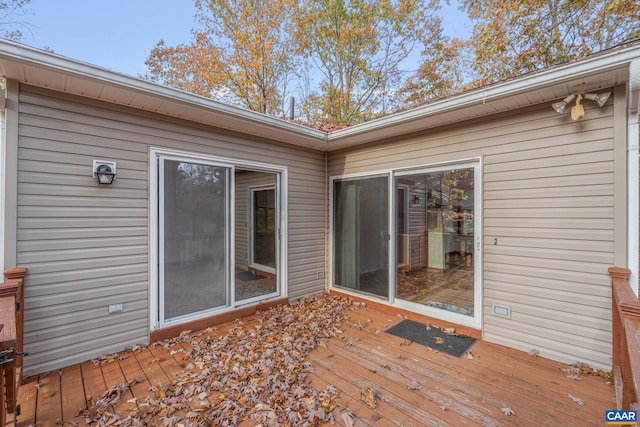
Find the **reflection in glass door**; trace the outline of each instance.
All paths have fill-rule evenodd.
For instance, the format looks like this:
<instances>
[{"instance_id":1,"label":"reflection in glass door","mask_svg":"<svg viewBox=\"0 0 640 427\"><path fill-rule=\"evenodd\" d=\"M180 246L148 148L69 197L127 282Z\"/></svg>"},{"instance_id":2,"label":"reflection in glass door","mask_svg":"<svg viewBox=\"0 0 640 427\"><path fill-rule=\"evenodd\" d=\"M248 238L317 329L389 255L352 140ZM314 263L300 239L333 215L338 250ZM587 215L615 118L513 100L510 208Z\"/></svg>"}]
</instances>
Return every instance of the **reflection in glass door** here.
<instances>
[{"instance_id":1,"label":"reflection in glass door","mask_svg":"<svg viewBox=\"0 0 640 427\"><path fill-rule=\"evenodd\" d=\"M397 258L404 261L398 269L396 288L396 298L429 307L467 316L474 317L475 305L474 245L475 223L475 191L474 180L475 176L473 167L461 167L459 168L395 176L395 188L405 188L408 193L406 236L397 247Z\"/></svg>"},{"instance_id":2,"label":"reflection in glass door","mask_svg":"<svg viewBox=\"0 0 640 427\"><path fill-rule=\"evenodd\" d=\"M342 287L377 296L388 297L389 289L389 177L384 176L348 179L338 179L333 181L333 279L336 286Z\"/></svg>"},{"instance_id":3,"label":"reflection in glass door","mask_svg":"<svg viewBox=\"0 0 640 427\"><path fill-rule=\"evenodd\" d=\"M171 159L161 157L160 161L159 216L160 247L159 257L160 299L160 317L161 323L224 306L229 305L229 241L230 237L229 200L230 179L232 168L224 166Z\"/></svg>"},{"instance_id":4,"label":"reflection in glass door","mask_svg":"<svg viewBox=\"0 0 640 427\"><path fill-rule=\"evenodd\" d=\"M251 193L252 217L251 226L252 230L251 241L251 264L261 267L267 267L267 271L275 271L276 263L276 192L275 187L263 189L252 189Z\"/></svg>"}]
</instances>

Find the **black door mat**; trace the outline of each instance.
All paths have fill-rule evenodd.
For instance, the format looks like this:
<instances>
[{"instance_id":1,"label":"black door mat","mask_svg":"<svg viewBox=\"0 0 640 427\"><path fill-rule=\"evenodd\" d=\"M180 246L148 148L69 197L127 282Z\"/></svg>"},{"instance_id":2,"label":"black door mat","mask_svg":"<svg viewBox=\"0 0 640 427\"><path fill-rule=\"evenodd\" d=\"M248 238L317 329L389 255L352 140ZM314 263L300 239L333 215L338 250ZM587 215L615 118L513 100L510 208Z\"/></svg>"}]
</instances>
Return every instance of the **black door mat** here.
<instances>
[{"instance_id":1,"label":"black door mat","mask_svg":"<svg viewBox=\"0 0 640 427\"><path fill-rule=\"evenodd\" d=\"M393 335L425 346L430 348L459 358L467 352L476 341L476 339L471 337L465 336L450 335L439 328L432 326L428 327L424 324L410 320L403 320L403 321L389 328L385 332Z\"/></svg>"}]
</instances>

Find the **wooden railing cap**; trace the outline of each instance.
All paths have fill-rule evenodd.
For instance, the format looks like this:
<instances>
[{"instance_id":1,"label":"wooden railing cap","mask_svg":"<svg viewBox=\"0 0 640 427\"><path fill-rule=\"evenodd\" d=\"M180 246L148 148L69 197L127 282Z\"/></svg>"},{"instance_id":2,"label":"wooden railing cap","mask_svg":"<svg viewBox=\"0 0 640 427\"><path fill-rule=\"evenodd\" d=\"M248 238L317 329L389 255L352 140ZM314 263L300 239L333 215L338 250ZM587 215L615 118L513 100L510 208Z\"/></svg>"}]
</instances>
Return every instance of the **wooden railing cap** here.
<instances>
[{"instance_id":1,"label":"wooden railing cap","mask_svg":"<svg viewBox=\"0 0 640 427\"><path fill-rule=\"evenodd\" d=\"M611 267L607 270L612 278L618 278L627 279L630 277L631 273L630 269L619 267Z\"/></svg>"},{"instance_id":2,"label":"wooden railing cap","mask_svg":"<svg viewBox=\"0 0 640 427\"><path fill-rule=\"evenodd\" d=\"M14 267L16 268L11 268L4 271L4 275L5 279L9 280L16 279L24 279L27 273L28 269L23 267Z\"/></svg>"}]
</instances>

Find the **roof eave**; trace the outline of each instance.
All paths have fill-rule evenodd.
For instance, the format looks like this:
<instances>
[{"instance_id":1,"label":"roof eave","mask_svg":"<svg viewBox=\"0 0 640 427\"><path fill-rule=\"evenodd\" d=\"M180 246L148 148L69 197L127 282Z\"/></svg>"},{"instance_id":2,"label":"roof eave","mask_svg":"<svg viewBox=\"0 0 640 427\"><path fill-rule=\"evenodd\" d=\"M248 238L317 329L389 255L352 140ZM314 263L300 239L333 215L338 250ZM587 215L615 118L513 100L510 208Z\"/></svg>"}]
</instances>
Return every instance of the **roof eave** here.
<instances>
[{"instance_id":1,"label":"roof eave","mask_svg":"<svg viewBox=\"0 0 640 427\"><path fill-rule=\"evenodd\" d=\"M401 135L433 127L427 122L431 118L444 115L470 108L474 108L481 112L481 107L506 98L520 96L528 92L539 91L543 88L553 88L547 98L537 97L535 103L551 101L567 95L573 86L594 76L609 73L616 73L615 85L629 78L629 64L640 57L640 44L634 44L633 46L616 50L603 54L522 76L438 101L410 110L390 115L354 126L334 131L329 134L328 143L329 151L380 140L381 138ZM487 114L479 114L475 117L481 117ZM438 127L443 122L438 122Z\"/></svg>"},{"instance_id":2,"label":"roof eave","mask_svg":"<svg viewBox=\"0 0 640 427\"><path fill-rule=\"evenodd\" d=\"M70 87L47 85L29 79L28 75L42 71L59 75L62 82L65 77L72 79L79 79L109 88L129 91L140 96L140 101L119 102L106 96L94 98L125 105L131 107L195 121L236 132L273 139L296 145L323 150L327 140L327 133L322 131L288 122L277 118L224 103L215 100L157 84L150 81L116 72L69 58L6 40L0 40L0 64L5 60L21 67L0 66L6 78L69 93L86 96L87 94ZM163 102L145 103L150 97L155 98ZM206 112L206 119L199 120L191 117L203 116L202 112ZM96 93L109 93L109 91L100 90Z\"/></svg>"}]
</instances>

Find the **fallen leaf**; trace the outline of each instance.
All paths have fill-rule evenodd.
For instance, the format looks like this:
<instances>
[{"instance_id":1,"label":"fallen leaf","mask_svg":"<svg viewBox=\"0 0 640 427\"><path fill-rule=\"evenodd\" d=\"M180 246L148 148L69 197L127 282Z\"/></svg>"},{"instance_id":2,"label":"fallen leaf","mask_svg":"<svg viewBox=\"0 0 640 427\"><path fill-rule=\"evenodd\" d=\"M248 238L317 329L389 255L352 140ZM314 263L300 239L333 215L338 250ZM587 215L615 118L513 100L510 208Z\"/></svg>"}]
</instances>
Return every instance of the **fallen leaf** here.
<instances>
[{"instance_id":1,"label":"fallen leaf","mask_svg":"<svg viewBox=\"0 0 640 427\"><path fill-rule=\"evenodd\" d=\"M539 355L539 351L536 349L532 349L527 353L532 357L538 357Z\"/></svg>"},{"instance_id":2,"label":"fallen leaf","mask_svg":"<svg viewBox=\"0 0 640 427\"><path fill-rule=\"evenodd\" d=\"M422 388L420 384L415 380L412 380L410 384L406 387L411 390L419 390Z\"/></svg>"},{"instance_id":3,"label":"fallen leaf","mask_svg":"<svg viewBox=\"0 0 640 427\"><path fill-rule=\"evenodd\" d=\"M444 340L440 337L437 337L435 340L435 344L444 344Z\"/></svg>"},{"instance_id":4,"label":"fallen leaf","mask_svg":"<svg viewBox=\"0 0 640 427\"><path fill-rule=\"evenodd\" d=\"M159 362L167 353L180 352L183 369L171 383L149 388L150 393L135 400L137 410L125 417L109 412L126 396L133 382L123 383L110 387L101 398L92 400L81 414L88 424L99 426L116 425L134 427L146 425L165 425L169 427L204 425L237 425L246 420L252 425L316 425L336 422L336 409L340 406L337 389L329 384L322 392L311 387L308 375L314 368L306 359L310 351L320 346L326 346L329 339L339 337L346 323L346 311L366 306L347 298L323 295L318 297L302 298L294 303L263 311L255 318L257 325L249 320L235 323L229 328L193 334L186 331L177 338L154 343L152 347L165 349L151 363ZM373 408L376 398L372 390L364 391L363 402ZM98 363L104 363L115 355L98 358ZM353 345L359 339L345 340ZM186 344L177 349L177 342ZM358 327L371 323L359 322ZM126 354L116 357L130 357Z\"/></svg>"},{"instance_id":5,"label":"fallen leaf","mask_svg":"<svg viewBox=\"0 0 640 427\"><path fill-rule=\"evenodd\" d=\"M356 420L352 412L345 411L341 413L341 418L344 423L345 427L353 427L355 426L355 422Z\"/></svg>"},{"instance_id":6,"label":"fallen leaf","mask_svg":"<svg viewBox=\"0 0 640 427\"><path fill-rule=\"evenodd\" d=\"M471 351L468 351L467 356L467 358L473 360L474 358L474 357Z\"/></svg>"},{"instance_id":7,"label":"fallen leaf","mask_svg":"<svg viewBox=\"0 0 640 427\"><path fill-rule=\"evenodd\" d=\"M576 397L569 393L568 392L568 397L580 406L584 406L585 403L583 399Z\"/></svg>"},{"instance_id":8,"label":"fallen leaf","mask_svg":"<svg viewBox=\"0 0 640 427\"><path fill-rule=\"evenodd\" d=\"M374 409L375 409L376 405L375 400L375 396L373 391L371 388L361 389L361 399L369 408Z\"/></svg>"},{"instance_id":9,"label":"fallen leaf","mask_svg":"<svg viewBox=\"0 0 640 427\"><path fill-rule=\"evenodd\" d=\"M505 407L501 408L501 412L502 411L504 415L508 416L512 416L516 414L515 413L512 409L513 408L508 407Z\"/></svg>"}]
</instances>

